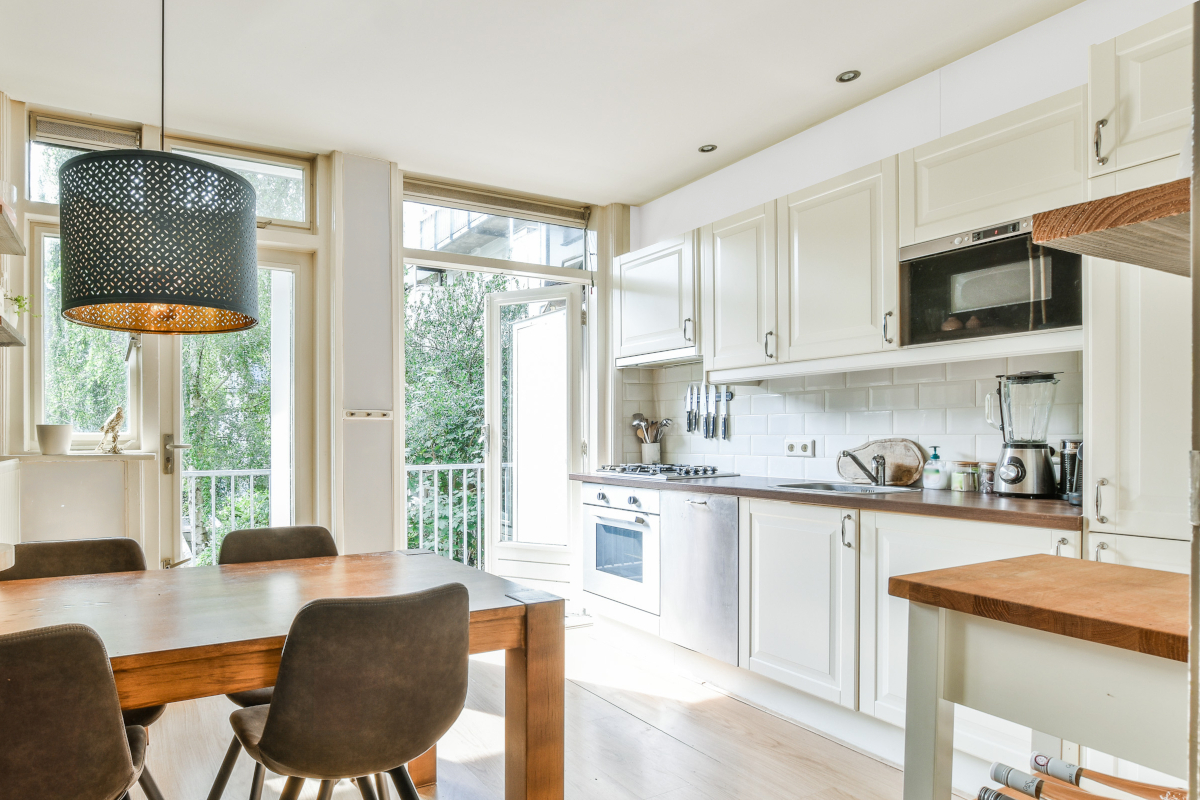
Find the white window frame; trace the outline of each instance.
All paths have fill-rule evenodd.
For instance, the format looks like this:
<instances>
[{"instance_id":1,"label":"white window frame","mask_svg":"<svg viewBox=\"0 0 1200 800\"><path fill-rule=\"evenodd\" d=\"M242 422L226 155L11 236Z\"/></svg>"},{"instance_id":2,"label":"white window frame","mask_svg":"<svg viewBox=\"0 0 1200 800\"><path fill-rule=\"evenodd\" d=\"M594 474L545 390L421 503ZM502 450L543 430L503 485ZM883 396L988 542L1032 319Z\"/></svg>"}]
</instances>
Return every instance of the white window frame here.
<instances>
[{"instance_id":1,"label":"white window frame","mask_svg":"<svg viewBox=\"0 0 1200 800\"><path fill-rule=\"evenodd\" d=\"M201 139L167 135L164 139L163 148L167 151L179 150L185 155L190 151L234 158L271 165L284 166L303 170L305 189L305 221L288 220L261 216L257 217L258 228L283 228L317 233L315 193L316 155L291 155L272 151L232 146Z\"/></svg>"},{"instance_id":2,"label":"white window frame","mask_svg":"<svg viewBox=\"0 0 1200 800\"><path fill-rule=\"evenodd\" d=\"M61 237L59 223L33 222L30 226L29 248L31 309L29 345L30 371L30 402L27 406L25 430L25 451L38 452L36 425L43 423L45 410L44 399L44 357L45 347L42 318L46 314L60 314L60 309L49 309L44 306L43 242L46 237ZM129 386L129 407L124 409L129 431L121 435L118 442L122 449L141 450L142 396L142 356L140 347L134 347L127 362ZM100 433L75 431L72 438L71 451L93 451L101 439Z\"/></svg>"}]
</instances>

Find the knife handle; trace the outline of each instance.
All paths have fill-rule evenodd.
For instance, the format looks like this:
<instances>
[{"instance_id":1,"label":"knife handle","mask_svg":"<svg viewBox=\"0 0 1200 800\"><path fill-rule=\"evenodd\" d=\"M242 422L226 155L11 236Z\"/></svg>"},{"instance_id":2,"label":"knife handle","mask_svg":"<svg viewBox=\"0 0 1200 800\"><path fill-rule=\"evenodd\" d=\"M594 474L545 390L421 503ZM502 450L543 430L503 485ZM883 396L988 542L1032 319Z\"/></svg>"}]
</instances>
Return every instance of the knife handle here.
<instances>
[{"instance_id":1,"label":"knife handle","mask_svg":"<svg viewBox=\"0 0 1200 800\"><path fill-rule=\"evenodd\" d=\"M720 437L723 441L728 439L728 417L723 415L721 418L720 429Z\"/></svg>"}]
</instances>

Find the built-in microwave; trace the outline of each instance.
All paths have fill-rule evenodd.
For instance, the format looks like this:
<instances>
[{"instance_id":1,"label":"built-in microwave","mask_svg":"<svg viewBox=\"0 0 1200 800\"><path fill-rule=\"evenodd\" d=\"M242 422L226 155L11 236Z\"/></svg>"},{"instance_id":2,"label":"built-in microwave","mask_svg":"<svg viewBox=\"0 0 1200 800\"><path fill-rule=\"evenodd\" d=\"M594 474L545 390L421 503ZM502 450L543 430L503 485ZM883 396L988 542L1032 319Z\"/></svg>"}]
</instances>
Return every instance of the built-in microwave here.
<instances>
[{"instance_id":1,"label":"built-in microwave","mask_svg":"<svg viewBox=\"0 0 1200 800\"><path fill-rule=\"evenodd\" d=\"M900 346L915 346L1036 332L1081 326L1083 316L1081 256L1032 243L1032 220L1027 218L900 248Z\"/></svg>"}]
</instances>

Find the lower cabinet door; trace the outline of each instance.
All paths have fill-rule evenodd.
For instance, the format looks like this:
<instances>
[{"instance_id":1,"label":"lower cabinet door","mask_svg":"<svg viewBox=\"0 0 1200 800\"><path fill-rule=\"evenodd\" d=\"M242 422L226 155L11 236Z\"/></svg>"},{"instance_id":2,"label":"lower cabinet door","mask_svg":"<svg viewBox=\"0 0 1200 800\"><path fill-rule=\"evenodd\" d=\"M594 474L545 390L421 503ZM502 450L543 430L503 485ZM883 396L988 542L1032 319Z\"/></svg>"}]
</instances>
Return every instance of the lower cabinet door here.
<instances>
[{"instance_id":1,"label":"lower cabinet door","mask_svg":"<svg viewBox=\"0 0 1200 800\"><path fill-rule=\"evenodd\" d=\"M1087 556L1091 560L1186 574L1189 570L1190 556L1190 542L1180 540L1116 534L1090 531L1088 535Z\"/></svg>"},{"instance_id":2,"label":"lower cabinet door","mask_svg":"<svg viewBox=\"0 0 1200 800\"><path fill-rule=\"evenodd\" d=\"M860 627L860 709L902 728L905 722L908 601L888 595L888 580L894 576L1040 553L1079 558L1082 532L913 516L861 512ZM955 748L987 760L998 760L1017 765L1028 763L1031 741L1030 729L974 710L958 707L955 719Z\"/></svg>"},{"instance_id":3,"label":"lower cabinet door","mask_svg":"<svg viewBox=\"0 0 1200 800\"><path fill-rule=\"evenodd\" d=\"M742 499L740 533L743 596L742 607L748 614L742 664L752 671L849 708L856 708L856 619L857 529L855 512L774 501Z\"/></svg>"}]
</instances>

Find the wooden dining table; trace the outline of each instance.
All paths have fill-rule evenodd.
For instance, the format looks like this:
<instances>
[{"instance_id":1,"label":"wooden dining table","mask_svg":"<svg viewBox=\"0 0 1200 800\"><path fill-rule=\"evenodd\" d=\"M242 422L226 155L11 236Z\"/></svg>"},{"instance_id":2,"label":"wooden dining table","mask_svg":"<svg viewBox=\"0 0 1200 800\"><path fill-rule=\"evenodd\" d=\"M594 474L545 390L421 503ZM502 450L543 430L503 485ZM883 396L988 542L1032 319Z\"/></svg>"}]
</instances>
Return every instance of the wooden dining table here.
<instances>
[{"instance_id":1,"label":"wooden dining table","mask_svg":"<svg viewBox=\"0 0 1200 800\"><path fill-rule=\"evenodd\" d=\"M98 632L108 652L123 709L182 701L274 685L288 629L297 611L308 602L319 598L381 596L406 593L456 581L469 589L471 653L505 650L505 796L507 800L562 800L564 792L564 600L548 593L531 589L424 551L398 551L308 559L0 582L0 635L64 623L84 623ZM409 765L415 783L423 786L436 781L436 747Z\"/></svg>"}]
</instances>

